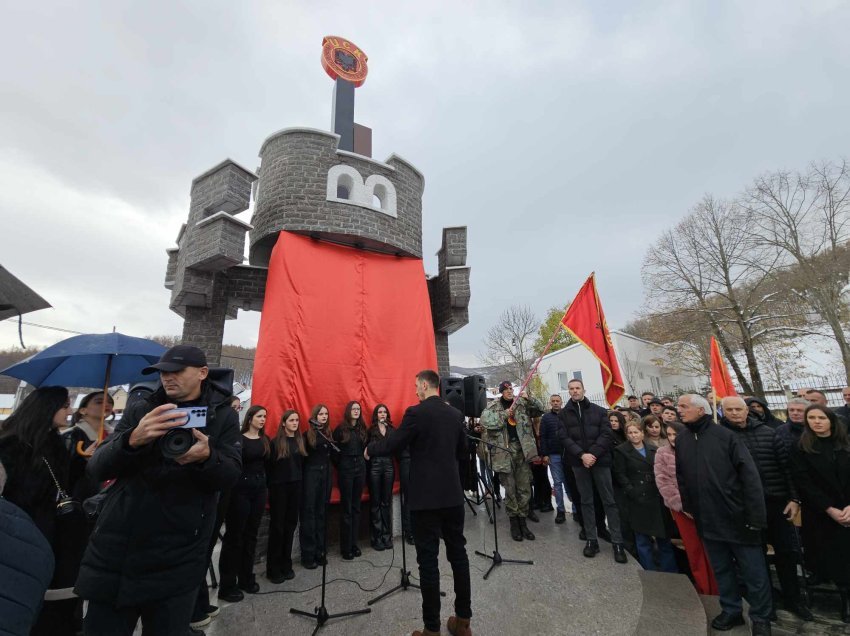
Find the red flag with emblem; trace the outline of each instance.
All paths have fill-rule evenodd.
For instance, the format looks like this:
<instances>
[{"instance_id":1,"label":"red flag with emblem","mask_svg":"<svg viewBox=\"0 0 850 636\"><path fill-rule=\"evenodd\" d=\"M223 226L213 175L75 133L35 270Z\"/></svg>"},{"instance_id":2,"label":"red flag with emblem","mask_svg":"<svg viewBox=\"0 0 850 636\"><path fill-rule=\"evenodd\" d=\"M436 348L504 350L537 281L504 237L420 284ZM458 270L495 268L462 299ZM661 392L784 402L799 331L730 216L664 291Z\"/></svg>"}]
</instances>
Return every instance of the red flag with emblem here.
<instances>
[{"instance_id":1,"label":"red flag with emblem","mask_svg":"<svg viewBox=\"0 0 850 636\"><path fill-rule=\"evenodd\" d=\"M710 341L710 382L715 395L718 401L723 398L737 395L731 376L723 359L717 341L713 335Z\"/></svg>"},{"instance_id":2,"label":"red flag with emblem","mask_svg":"<svg viewBox=\"0 0 850 636\"><path fill-rule=\"evenodd\" d=\"M625 392L625 387L595 283L595 274L591 274L570 305L560 323L571 333L599 360L600 364L605 394L609 406L613 406Z\"/></svg>"}]
</instances>

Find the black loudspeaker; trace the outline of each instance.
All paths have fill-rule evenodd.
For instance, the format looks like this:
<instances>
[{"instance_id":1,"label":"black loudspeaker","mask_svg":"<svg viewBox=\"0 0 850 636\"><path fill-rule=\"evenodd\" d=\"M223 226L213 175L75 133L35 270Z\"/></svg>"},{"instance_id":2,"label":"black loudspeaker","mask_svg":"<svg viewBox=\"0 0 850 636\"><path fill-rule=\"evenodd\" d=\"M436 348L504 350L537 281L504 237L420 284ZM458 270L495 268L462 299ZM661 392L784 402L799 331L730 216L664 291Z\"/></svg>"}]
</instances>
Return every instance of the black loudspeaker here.
<instances>
[{"instance_id":1,"label":"black loudspeaker","mask_svg":"<svg viewBox=\"0 0 850 636\"><path fill-rule=\"evenodd\" d=\"M479 375L464 377L464 390L465 406L464 413L466 417L480 418L483 411L487 407L486 386L485 376Z\"/></svg>"},{"instance_id":2,"label":"black loudspeaker","mask_svg":"<svg viewBox=\"0 0 850 636\"><path fill-rule=\"evenodd\" d=\"M462 412L465 411L464 378L445 377L441 379L440 391L442 398L452 406Z\"/></svg>"}]
</instances>

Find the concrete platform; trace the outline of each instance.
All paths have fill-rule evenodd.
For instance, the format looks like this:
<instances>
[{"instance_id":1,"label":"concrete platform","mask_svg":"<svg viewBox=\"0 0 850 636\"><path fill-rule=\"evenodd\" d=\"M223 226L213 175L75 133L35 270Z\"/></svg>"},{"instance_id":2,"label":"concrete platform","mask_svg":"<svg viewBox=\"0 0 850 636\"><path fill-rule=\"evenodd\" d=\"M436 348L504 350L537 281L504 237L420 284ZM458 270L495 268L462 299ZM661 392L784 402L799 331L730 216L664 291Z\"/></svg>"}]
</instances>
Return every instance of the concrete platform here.
<instances>
[{"instance_id":1,"label":"concrete platform","mask_svg":"<svg viewBox=\"0 0 850 636\"><path fill-rule=\"evenodd\" d=\"M610 545L601 541L602 552L593 559L583 558L578 525L568 518L564 525L555 525L553 513L541 515L541 523L528 523L538 540L515 542L509 537L507 517L499 510L499 547L503 558L534 559L534 565L504 564L497 567L486 582L481 578L491 561L474 554L475 549L490 554L493 550L493 531L482 505L476 518L467 509L466 530L471 566L473 601L473 628L475 635L590 635L673 634L684 636L708 633L701 602L685 576L644 572L634 560L625 565L614 563ZM320 602L321 569L310 571L295 565L296 579L276 586L265 580L262 566L256 566L261 592L235 604L212 602L221 606L221 614L205 629L208 635L312 634L316 621L289 614L290 607L312 611ZM394 551L376 552L361 544L362 558L343 562L336 551L329 556L326 606L330 613L365 608L368 600L400 583L401 541L396 537ZM397 592L374 605L370 614L329 621L319 632L328 635L348 634L401 636L421 627L421 598L417 589ZM448 597L444 599L441 614L444 622L453 610L451 571L441 551L441 574ZM416 578L418 574L413 547L408 546L408 567Z\"/></svg>"}]
</instances>

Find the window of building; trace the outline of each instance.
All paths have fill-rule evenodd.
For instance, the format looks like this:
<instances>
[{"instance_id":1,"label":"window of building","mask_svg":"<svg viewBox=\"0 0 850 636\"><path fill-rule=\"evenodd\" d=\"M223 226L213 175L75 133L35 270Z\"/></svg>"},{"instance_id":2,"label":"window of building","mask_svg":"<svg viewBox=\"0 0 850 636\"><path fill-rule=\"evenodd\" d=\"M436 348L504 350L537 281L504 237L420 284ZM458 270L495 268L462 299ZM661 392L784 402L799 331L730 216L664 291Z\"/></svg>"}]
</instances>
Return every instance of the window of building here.
<instances>
[{"instance_id":1,"label":"window of building","mask_svg":"<svg viewBox=\"0 0 850 636\"><path fill-rule=\"evenodd\" d=\"M559 386L561 391L568 391L568 386L569 380L571 379L568 373L564 372L558 372L558 378Z\"/></svg>"}]
</instances>

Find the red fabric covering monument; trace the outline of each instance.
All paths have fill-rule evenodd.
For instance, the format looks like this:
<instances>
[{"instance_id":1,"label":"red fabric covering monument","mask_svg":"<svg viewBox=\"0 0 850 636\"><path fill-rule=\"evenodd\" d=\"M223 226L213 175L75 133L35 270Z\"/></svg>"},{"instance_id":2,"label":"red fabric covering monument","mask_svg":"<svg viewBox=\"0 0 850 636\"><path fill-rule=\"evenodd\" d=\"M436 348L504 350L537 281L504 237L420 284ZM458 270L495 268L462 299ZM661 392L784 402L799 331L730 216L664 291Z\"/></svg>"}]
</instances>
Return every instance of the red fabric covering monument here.
<instances>
[{"instance_id":1,"label":"red fabric covering monument","mask_svg":"<svg viewBox=\"0 0 850 636\"><path fill-rule=\"evenodd\" d=\"M332 428L341 421L344 405L351 400L360 401L367 424L376 403L386 403L397 426L407 406L415 403L414 376L420 370L437 366L429 297L421 259L396 257L318 241L281 231L271 257L254 371L252 402L269 408L268 435L275 435L283 411L292 407L300 411L305 426L312 406L321 401L329 406Z\"/></svg>"}]
</instances>

